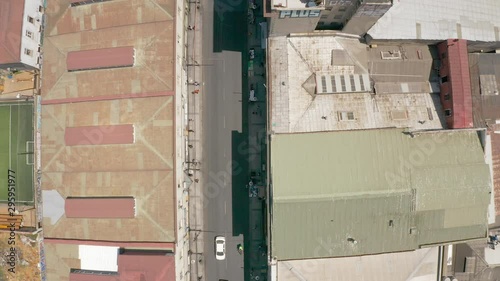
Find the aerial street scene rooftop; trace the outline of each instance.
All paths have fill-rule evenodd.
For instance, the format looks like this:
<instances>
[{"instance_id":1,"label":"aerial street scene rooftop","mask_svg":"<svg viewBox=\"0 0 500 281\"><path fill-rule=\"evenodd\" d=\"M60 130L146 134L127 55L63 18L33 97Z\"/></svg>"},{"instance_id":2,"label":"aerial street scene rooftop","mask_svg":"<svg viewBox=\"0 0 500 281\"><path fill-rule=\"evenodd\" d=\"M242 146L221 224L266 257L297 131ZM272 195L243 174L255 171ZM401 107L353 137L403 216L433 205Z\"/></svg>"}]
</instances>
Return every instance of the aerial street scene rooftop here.
<instances>
[{"instance_id":1,"label":"aerial street scene rooftop","mask_svg":"<svg viewBox=\"0 0 500 281\"><path fill-rule=\"evenodd\" d=\"M0 225L0 281L371 281L500 281L500 8L499 0L4 0L0 0Z\"/></svg>"}]
</instances>

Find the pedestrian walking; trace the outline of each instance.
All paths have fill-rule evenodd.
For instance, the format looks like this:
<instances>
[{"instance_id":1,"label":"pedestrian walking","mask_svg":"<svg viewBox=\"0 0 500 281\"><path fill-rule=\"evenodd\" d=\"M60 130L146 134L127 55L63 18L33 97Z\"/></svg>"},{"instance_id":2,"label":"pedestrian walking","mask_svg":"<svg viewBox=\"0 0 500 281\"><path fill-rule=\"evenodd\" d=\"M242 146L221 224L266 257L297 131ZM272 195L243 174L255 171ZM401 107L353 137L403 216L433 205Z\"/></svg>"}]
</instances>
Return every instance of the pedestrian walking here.
<instances>
[{"instance_id":1,"label":"pedestrian walking","mask_svg":"<svg viewBox=\"0 0 500 281\"><path fill-rule=\"evenodd\" d=\"M188 145L189 148L193 148L193 145Z\"/></svg>"},{"instance_id":2,"label":"pedestrian walking","mask_svg":"<svg viewBox=\"0 0 500 281\"><path fill-rule=\"evenodd\" d=\"M195 26L193 26L189 25L188 28L188 30L194 30L195 28Z\"/></svg>"},{"instance_id":3,"label":"pedestrian walking","mask_svg":"<svg viewBox=\"0 0 500 281\"><path fill-rule=\"evenodd\" d=\"M190 129L189 128L188 132L194 133L194 130Z\"/></svg>"},{"instance_id":4,"label":"pedestrian walking","mask_svg":"<svg viewBox=\"0 0 500 281\"><path fill-rule=\"evenodd\" d=\"M201 85L197 82L194 82L193 84L194 86L198 86Z\"/></svg>"},{"instance_id":5,"label":"pedestrian walking","mask_svg":"<svg viewBox=\"0 0 500 281\"><path fill-rule=\"evenodd\" d=\"M193 180L197 183L199 182L199 179L197 179Z\"/></svg>"},{"instance_id":6,"label":"pedestrian walking","mask_svg":"<svg viewBox=\"0 0 500 281\"><path fill-rule=\"evenodd\" d=\"M199 93L199 89L197 89L193 91L192 94L198 94Z\"/></svg>"},{"instance_id":7,"label":"pedestrian walking","mask_svg":"<svg viewBox=\"0 0 500 281\"><path fill-rule=\"evenodd\" d=\"M327 116L323 116L321 117L323 120L327 120Z\"/></svg>"}]
</instances>

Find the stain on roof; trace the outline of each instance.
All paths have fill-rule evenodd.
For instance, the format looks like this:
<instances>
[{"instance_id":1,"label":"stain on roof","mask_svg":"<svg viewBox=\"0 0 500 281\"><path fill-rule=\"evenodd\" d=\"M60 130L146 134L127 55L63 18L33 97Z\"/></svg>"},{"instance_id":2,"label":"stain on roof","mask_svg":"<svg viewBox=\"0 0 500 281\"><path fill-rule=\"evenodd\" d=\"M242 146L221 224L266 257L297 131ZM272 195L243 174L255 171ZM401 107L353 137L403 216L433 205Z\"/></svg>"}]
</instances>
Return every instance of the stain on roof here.
<instances>
[{"instance_id":1,"label":"stain on roof","mask_svg":"<svg viewBox=\"0 0 500 281\"><path fill-rule=\"evenodd\" d=\"M71 7L70 0L49 0L46 9L47 25L45 30L42 81L42 179L44 191L50 191L64 199L71 197L133 197L135 210L133 218L69 218L65 215L43 218L45 238L143 243L150 242L175 242L176 220L174 177L175 155L175 78L175 33L174 29L175 1L170 0L109 1ZM130 52L132 46L134 53L134 66L82 71L67 71L67 57L73 52L120 48ZM80 269L79 261L71 259L75 252L68 252L64 260L47 259L47 280L68 280L71 268ZM59 248L47 247L46 256L54 257L61 253ZM87 140L81 143L77 140L67 143L65 137L69 135ZM108 128L125 128L125 131L109 132ZM65 211L59 206L54 214ZM74 135L75 130L80 130L82 134Z\"/></svg>"},{"instance_id":2,"label":"stain on roof","mask_svg":"<svg viewBox=\"0 0 500 281\"><path fill-rule=\"evenodd\" d=\"M490 136L492 152L492 165L495 200L495 208L497 216L500 215L500 134L494 132L500 132L500 125L498 124L500 119L500 96L499 92L500 86L500 55L496 54L469 54L469 60L471 81L474 127L486 128Z\"/></svg>"},{"instance_id":3,"label":"stain on roof","mask_svg":"<svg viewBox=\"0 0 500 281\"><path fill-rule=\"evenodd\" d=\"M351 256L412 250L428 245L485 237L487 228L487 211L491 186L489 179L489 169L484 160L483 151L475 131L444 131L417 134L413 137L399 129L370 130L273 135L271 141L271 166L273 178L271 235L272 239L272 255L279 260Z\"/></svg>"}]
</instances>

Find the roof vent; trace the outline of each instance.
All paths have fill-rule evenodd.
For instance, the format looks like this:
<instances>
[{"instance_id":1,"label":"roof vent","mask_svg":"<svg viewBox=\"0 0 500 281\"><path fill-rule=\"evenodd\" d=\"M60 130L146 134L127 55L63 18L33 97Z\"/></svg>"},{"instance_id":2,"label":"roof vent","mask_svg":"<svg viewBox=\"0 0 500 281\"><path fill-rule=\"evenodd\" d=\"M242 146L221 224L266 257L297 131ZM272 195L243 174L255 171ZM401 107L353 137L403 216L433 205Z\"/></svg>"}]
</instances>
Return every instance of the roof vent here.
<instances>
[{"instance_id":1,"label":"roof vent","mask_svg":"<svg viewBox=\"0 0 500 281\"><path fill-rule=\"evenodd\" d=\"M360 92L371 92L371 83L368 74L352 74L350 75L316 75L316 93L319 94L347 93Z\"/></svg>"},{"instance_id":2,"label":"roof vent","mask_svg":"<svg viewBox=\"0 0 500 281\"><path fill-rule=\"evenodd\" d=\"M389 60L402 59L401 54L402 53L398 50L394 50L392 51L381 51L381 58L384 60Z\"/></svg>"}]
</instances>

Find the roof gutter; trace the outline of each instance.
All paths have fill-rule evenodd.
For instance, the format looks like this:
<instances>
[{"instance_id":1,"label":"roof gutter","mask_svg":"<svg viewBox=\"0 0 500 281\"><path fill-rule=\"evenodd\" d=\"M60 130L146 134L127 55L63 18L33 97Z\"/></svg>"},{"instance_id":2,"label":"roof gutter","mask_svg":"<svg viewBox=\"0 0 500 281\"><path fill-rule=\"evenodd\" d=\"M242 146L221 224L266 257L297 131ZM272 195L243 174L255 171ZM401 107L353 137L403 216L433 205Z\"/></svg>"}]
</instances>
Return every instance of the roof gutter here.
<instances>
[{"instance_id":1,"label":"roof gutter","mask_svg":"<svg viewBox=\"0 0 500 281\"><path fill-rule=\"evenodd\" d=\"M436 281L441 281L443 274L443 270L444 252L444 246L439 246L438 249L438 257L437 272Z\"/></svg>"}]
</instances>

